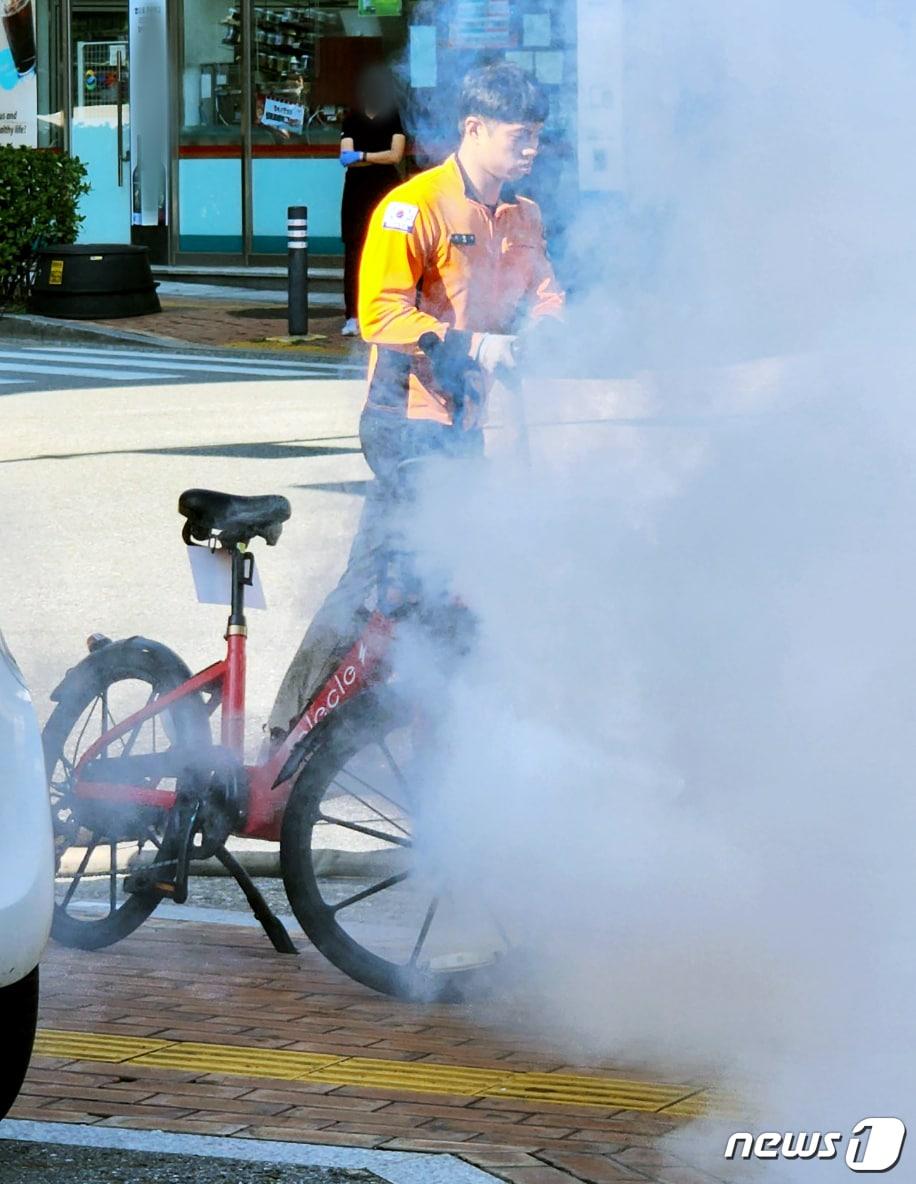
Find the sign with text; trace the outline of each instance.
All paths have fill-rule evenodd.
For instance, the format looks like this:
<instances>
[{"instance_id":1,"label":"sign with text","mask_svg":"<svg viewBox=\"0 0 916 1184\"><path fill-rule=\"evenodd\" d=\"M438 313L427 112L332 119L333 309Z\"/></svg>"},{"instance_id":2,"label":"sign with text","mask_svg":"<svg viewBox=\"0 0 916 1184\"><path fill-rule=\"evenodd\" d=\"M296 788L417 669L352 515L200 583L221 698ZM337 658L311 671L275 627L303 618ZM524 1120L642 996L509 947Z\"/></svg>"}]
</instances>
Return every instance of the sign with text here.
<instances>
[{"instance_id":1,"label":"sign with text","mask_svg":"<svg viewBox=\"0 0 916 1184\"><path fill-rule=\"evenodd\" d=\"M457 0L453 8L449 36L449 44L452 48L467 49L488 49L511 48L513 43L510 19L510 0Z\"/></svg>"},{"instance_id":2,"label":"sign with text","mask_svg":"<svg viewBox=\"0 0 916 1184\"><path fill-rule=\"evenodd\" d=\"M0 0L0 145L37 147L37 99L35 19L32 0Z\"/></svg>"},{"instance_id":3,"label":"sign with text","mask_svg":"<svg viewBox=\"0 0 916 1184\"><path fill-rule=\"evenodd\" d=\"M296 134L301 134L303 130L305 114L305 109L303 105L267 98L264 103L264 112L260 120L263 125Z\"/></svg>"}]
</instances>

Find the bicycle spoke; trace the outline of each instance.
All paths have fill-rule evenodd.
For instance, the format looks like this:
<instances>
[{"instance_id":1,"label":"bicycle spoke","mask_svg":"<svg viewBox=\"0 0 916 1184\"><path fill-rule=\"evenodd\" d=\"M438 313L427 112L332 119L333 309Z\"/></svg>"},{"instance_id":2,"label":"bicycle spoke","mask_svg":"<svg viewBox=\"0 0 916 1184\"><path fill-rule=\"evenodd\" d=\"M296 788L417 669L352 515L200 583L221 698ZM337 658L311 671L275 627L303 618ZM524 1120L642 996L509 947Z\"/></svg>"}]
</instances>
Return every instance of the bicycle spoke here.
<instances>
[{"instance_id":1,"label":"bicycle spoke","mask_svg":"<svg viewBox=\"0 0 916 1184\"><path fill-rule=\"evenodd\" d=\"M101 734L104 735L118 727L118 721L110 709L106 690L97 697L83 725L74 747L74 757L78 756L79 749L84 736L95 713L96 705L100 704L102 709ZM120 747L120 756L129 754L146 720L141 720L124 736L116 737ZM136 710L144 710L157 698L157 692L154 686L144 704ZM75 762L71 764L61 752L61 759L71 766L71 769L75 768ZM153 716L154 741L155 745L155 716ZM101 755L106 755L108 745L106 745Z\"/></svg>"},{"instance_id":2,"label":"bicycle spoke","mask_svg":"<svg viewBox=\"0 0 916 1184\"><path fill-rule=\"evenodd\" d=\"M392 818L388 816L377 807L373 806L361 796L353 791L342 786L336 779L329 784L336 787L362 805L369 811L374 814L383 821L394 827L406 836L410 833L407 829ZM387 795L381 794L379 796L385 797Z\"/></svg>"},{"instance_id":3,"label":"bicycle spoke","mask_svg":"<svg viewBox=\"0 0 916 1184\"><path fill-rule=\"evenodd\" d=\"M140 720L133 728L126 738L122 737L118 738L122 743L121 755L129 754L142 726L145 721ZM153 688L146 702L140 710L144 710L154 701L157 696L156 688ZM153 751L155 751L155 716L153 716ZM114 722L111 726L117 726Z\"/></svg>"},{"instance_id":4,"label":"bicycle spoke","mask_svg":"<svg viewBox=\"0 0 916 1184\"><path fill-rule=\"evenodd\" d=\"M384 792L369 783L345 766L338 771L337 776L344 774L354 780L366 790L375 794L390 803L404 814L408 813L407 809L403 804ZM336 784L347 793L351 793L354 797L357 796L354 792L346 787L340 785L336 780L331 784Z\"/></svg>"},{"instance_id":5,"label":"bicycle spoke","mask_svg":"<svg viewBox=\"0 0 916 1184\"><path fill-rule=\"evenodd\" d=\"M372 896L387 890L407 879L411 875L409 870L390 877L332 906L330 911L334 914Z\"/></svg>"},{"instance_id":6,"label":"bicycle spoke","mask_svg":"<svg viewBox=\"0 0 916 1184\"><path fill-rule=\"evenodd\" d=\"M408 966L415 966L424 943L428 934L434 918L438 909L439 901L439 897L434 897L430 904L425 917L415 946L408 962Z\"/></svg>"},{"instance_id":7,"label":"bicycle spoke","mask_svg":"<svg viewBox=\"0 0 916 1184\"><path fill-rule=\"evenodd\" d=\"M58 762L63 766L62 775L63 780L53 780L53 772L58 768L56 763L49 779L49 794L52 800L52 807L56 809L60 803L72 790L72 781L75 767L61 751Z\"/></svg>"},{"instance_id":8,"label":"bicycle spoke","mask_svg":"<svg viewBox=\"0 0 916 1184\"><path fill-rule=\"evenodd\" d=\"M65 911L77 888L79 881L84 873L92 854L99 844L99 839L94 839L89 846L87 846L86 852L78 868L71 881L71 883L60 906Z\"/></svg>"},{"instance_id":9,"label":"bicycle spoke","mask_svg":"<svg viewBox=\"0 0 916 1184\"><path fill-rule=\"evenodd\" d=\"M334 825L397 845L408 848L413 846L407 831L403 832L406 837L388 834L355 822L337 818L320 812L319 817L322 821Z\"/></svg>"},{"instance_id":10,"label":"bicycle spoke","mask_svg":"<svg viewBox=\"0 0 916 1184\"><path fill-rule=\"evenodd\" d=\"M71 770L75 770L81 743L84 736L95 713L96 706L100 701L100 697L97 696L94 700L77 739L74 746L73 753L74 761L70 762ZM63 753L61 753L62 759L67 760Z\"/></svg>"}]
</instances>

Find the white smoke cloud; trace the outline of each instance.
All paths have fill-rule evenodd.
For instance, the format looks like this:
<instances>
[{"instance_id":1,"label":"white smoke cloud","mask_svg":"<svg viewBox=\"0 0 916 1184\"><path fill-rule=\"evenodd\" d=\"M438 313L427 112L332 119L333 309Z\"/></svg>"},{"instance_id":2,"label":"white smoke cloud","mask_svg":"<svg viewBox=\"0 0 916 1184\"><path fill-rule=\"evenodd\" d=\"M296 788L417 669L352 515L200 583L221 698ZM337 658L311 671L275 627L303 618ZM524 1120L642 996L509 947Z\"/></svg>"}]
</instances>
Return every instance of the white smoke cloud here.
<instances>
[{"instance_id":1,"label":"white smoke cloud","mask_svg":"<svg viewBox=\"0 0 916 1184\"><path fill-rule=\"evenodd\" d=\"M480 885L520 938L532 973L520 996L529 1025L568 1046L571 1058L647 1065L661 1076L689 1067L740 1093L746 1130L846 1130L867 1114L906 1115L915 1095L916 973L913 855L916 751L916 414L913 409L916 169L911 147L916 98L916 39L908 7L848 0L751 3L651 1L628 9L626 54L627 192L623 215L586 205L569 237L583 265L569 317L569 370L590 359L617 381L531 384L533 469L495 462L477 477L453 466L433 479L414 529L419 552L449 575L481 620L477 645L449 689L445 751L436 791L445 841L437 855L465 882ZM690 1153L720 1166L729 1120L695 1127ZM771 1179L810 1179L817 1164L765 1165ZM841 1157L820 1170L846 1174Z\"/></svg>"}]
</instances>

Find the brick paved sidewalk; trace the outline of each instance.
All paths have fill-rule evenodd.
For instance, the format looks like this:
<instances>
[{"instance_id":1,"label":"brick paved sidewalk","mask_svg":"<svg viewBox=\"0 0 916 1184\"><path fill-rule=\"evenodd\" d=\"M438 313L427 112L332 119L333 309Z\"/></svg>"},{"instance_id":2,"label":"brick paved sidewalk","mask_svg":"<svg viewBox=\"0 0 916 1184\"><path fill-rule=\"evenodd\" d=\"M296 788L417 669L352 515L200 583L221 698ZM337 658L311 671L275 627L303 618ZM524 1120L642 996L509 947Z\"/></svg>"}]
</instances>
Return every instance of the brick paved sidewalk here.
<instances>
[{"instance_id":1,"label":"brick paved sidewalk","mask_svg":"<svg viewBox=\"0 0 916 1184\"><path fill-rule=\"evenodd\" d=\"M276 302L267 304L262 301L248 303L232 300L172 296L161 298L162 312L157 314L80 323L85 327L97 324L109 329L169 338L192 345L220 348L231 346L246 348L264 348L295 354L306 354L359 359L367 356L368 349L361 340L340 336L344 314L337 312L329 315L325 309L319 309L309 317L309 333L318 339L299 345L285 345L267 340L287 334L286 302L284 293L278 291Z\"/></svg>"},{"instance_id":2,"label":"brick paved sidewalk","mask_svg":"<svg viewBox=\"0 0 916 1184\"><path fill-rule=\"evenodd\" d=\"M442 1079L448 1066L498 1070L521 1079L525 1072L646 1079L632 1067L609 1065L584 1069L569 1065L560 1051L525 1037L509 1023L483 1031L463 1008L407 1005L375 994L343 977L307 946L298 957L276 955L260 932L239 927L155 921L112 949L91 954L51 947L43 968L42 1026L44 1047L69 1048L61 1055L37 1055L13 1118L396 1150L450 1152L513 1184L557 1184L569 1180L598 1184L710 1184L719 1179L660 1149L655 1142L685 1120L628 1107L548 1103L532 1097L498 1097L365 1085L358 1068L369 1063L425 1067ZM263 1052L273 1048L320 1066L333 1060L337 1079L283 1080L280 1056ZM234 1046L229 1070L214 1071L213 1060L228 1055L215 1046ZM342 1058L354 1058L352 1084L340 1084ZM208 1068L164 1067L170 1057L178 1065L210 1060ZM683 1081L673 1094L691 1096L699 1084ZM56 1033L94 1033L84 1043ZM160 1050L135 1060L127 1048ZM126 1041L100 1041L101 1034L124 1037Z\"/></svg>"}]
</instances>

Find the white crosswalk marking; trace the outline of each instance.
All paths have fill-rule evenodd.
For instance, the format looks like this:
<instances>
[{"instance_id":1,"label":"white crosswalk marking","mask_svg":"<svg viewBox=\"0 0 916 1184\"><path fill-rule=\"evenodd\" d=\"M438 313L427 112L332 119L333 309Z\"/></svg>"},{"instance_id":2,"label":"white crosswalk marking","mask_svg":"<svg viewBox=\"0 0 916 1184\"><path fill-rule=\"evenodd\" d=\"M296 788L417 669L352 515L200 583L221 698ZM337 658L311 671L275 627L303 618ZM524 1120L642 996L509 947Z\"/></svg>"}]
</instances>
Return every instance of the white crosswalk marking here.
<instances>
[{"instance_id":1,"label":"white crosswalk marking","mask_svg":"<svg viewBox=\"0 0 916 1184\"><path fill-rule=\"evenodd\" d=\"M164 370L175 376L181 372L199 372L225 374L248 374L262 376L265 371L254 365L243 367L230 366L217 361L203 360L188 361L164 360L148 355L135 363L148 371ZM70 364L82 366L88 363L97 366L121 367L134 364L133 359L120 357L116 354L84 360L78 353L61 353L56 354L57 358ZM47 358L47 355L29 352L14 355L0 349L0 359L15 356L23 361L24 366L28 366L32 358ZM273 369L269 373L274 377L298 378L303 376L303 369Z\"/></svg>"},{"instance_id":2,"label":"white crosswalk marking","mask_svg":"<svg viewBox=\"0 0 916 1184\"><path fill-rule=\"evenodd\" d=\"M143 382L169 383L198 381L205 375L224 381L228 378L243 380L361 378L365 376L366 366L355 361L320 358L232 357L224 353L212 354L183 351L62 346L23 345L15 348L0 348L0 387L17 387L23 392L49 386L70 389L100 380L105 384L128 385ZM41 383L42 376L52 376L60 381L47 384ZM16 393L12 390L3 390L4 395Z\"/></svg>"},{"instance_id":3,"label":"white crosswalk marking","mask_svg":"<svg viewBox=\"0 0 916 1184\"><path fill-rule=\"evenodd\" d=\"M65 369L58 365L34 363L23 358L14 363L0 362L0 372L11 372L19 375L30 374L43 374L64 377L70 373L69 367ZM79 377L99 378L111 381L119 379L125 381L160 379L164 377L161 372L143 372L139 370L118 370L80 369ZM170 377L178 377L177 373L173 373Z\"/></svg>"},{"instance_id":4,"label":"white crosswalk marking","mask_svg":"<svg viewBox=\"0 0 916 1184\"><path fill-rule=\"evenodd\" d=\"M221 354L218 358L218 364L223 367L260 373L268 371L274 372L294 368L298 370L346 370L364 374L367 368L365 363L314 357L278 359L268 357L255 359L248 357L234 357ZM182 363L199 363L207 360L208 355L167 351L150 351L133 350L129 351L115 351L115 355L123 358L138 359L143 363L161 359L173 364ZM88 348L80 349L61 347L31 347L27 352L62 358L69 357L87 357L110 358L113 351Z\"/></svg>"}]
</instances>

